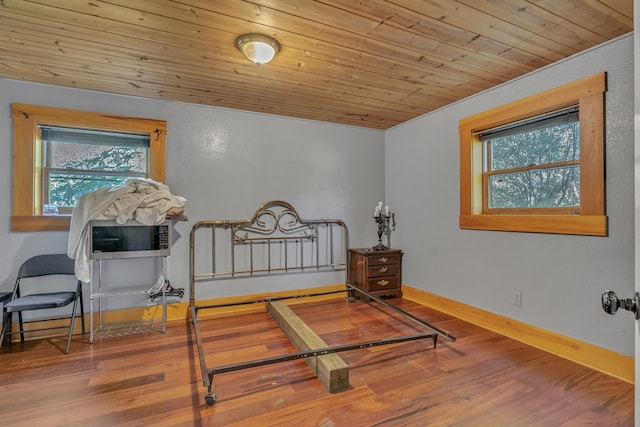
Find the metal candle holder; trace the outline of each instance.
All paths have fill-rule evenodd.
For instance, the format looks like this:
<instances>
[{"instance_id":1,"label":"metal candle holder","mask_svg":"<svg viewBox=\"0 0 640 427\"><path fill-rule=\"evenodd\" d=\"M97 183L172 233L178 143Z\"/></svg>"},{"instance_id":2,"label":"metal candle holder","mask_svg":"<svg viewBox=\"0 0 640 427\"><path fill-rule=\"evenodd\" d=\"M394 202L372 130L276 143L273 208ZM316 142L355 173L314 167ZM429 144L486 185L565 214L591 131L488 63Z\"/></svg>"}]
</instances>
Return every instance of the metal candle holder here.
<instances>
[{"instance_id":1,"label":"metal candle holder","mask_svg":"<svg viewBox=\"0 0 640 427\"><path fill-rule=\"evenodd\" d=\"M378 244L371 249L376 251L387 250L391 248L390 237L392 231L395 231L396 224L395 219L395 213L391 212L388 206L383 206L383 202L379 202L374 211L374 221L376 222L377 226ZM382 242L382 236L387 235L387 247Z\"/></svg>"}]
</instances>

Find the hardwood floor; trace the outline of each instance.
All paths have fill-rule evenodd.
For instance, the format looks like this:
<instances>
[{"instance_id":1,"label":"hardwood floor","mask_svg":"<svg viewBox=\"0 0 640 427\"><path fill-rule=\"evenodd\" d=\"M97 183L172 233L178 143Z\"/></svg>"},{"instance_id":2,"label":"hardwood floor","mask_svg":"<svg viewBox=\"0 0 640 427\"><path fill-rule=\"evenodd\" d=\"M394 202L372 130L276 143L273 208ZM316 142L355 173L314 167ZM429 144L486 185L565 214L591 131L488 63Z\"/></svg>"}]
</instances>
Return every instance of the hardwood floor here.
<instances>
[{"instance_id":1,"label":"hardwood floor","mask_svg":"<svg viewBox=\"0 0 640 427\"><path fill-rule=\"evenodd\" d=\"M457 337L455 344L441 339L436 349L426 340L339 353L350 367L350 390L329 395L303 359L218 375L213 379L218 401L214 406L206 406L195 344L187 321L170 322L166 334L154 333L104 339L89 345L87 336L74 336L70 354L63 355L64 337L18 343L0 349L0 424L16 426L313 426L327 427L348 426L634 426L634 387L627 383L407 301L395 301L399 306ZM417 326L370 305L336 299L293 305L292 309L330 346L419 332ZM296 351L265 312L200 321L209 367Z\"/></svg>"}]
</instances>

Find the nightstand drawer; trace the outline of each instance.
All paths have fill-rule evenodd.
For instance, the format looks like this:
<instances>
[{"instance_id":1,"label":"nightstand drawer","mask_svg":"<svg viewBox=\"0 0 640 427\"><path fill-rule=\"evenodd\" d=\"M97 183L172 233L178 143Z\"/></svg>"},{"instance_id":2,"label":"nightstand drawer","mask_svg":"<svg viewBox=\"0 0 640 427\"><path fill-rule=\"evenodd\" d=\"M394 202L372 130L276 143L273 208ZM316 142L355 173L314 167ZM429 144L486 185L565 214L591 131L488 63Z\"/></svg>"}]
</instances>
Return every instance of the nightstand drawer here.
<instances>
[{"instance_id":1,"label":"nightstand drawer","mask_svg":"<svg viewBox=\"0 0 640 427\"><path fill-rule=\"evenodd\" d=\"M368 257L368 262L370 266L399 264L399 256L396 254L391 255L385 254L379 255L372 255Z\"/></svg>"},{"instance_id":2,"label":"nightstand drawer","mask_svg":"<svg viewBox=\"0 0 640 427\"><path fill-rule=\"evenodd\" d=\"M369 278L368 283L368 291L382 291L399 289L400 285L399 280L397 276L393 277L387 277Z\"/></svg>"},{"instance_id":3,"label":"nightstand drawer","mask_svg":"<svg viewBox=\"0 0 640 427\"><path fill-rule=\"evenodd\" d=\"M368 277L398 276L398 264L392 264L388 265L370 265L368 268Z\"/></svg>"}]
</instances>

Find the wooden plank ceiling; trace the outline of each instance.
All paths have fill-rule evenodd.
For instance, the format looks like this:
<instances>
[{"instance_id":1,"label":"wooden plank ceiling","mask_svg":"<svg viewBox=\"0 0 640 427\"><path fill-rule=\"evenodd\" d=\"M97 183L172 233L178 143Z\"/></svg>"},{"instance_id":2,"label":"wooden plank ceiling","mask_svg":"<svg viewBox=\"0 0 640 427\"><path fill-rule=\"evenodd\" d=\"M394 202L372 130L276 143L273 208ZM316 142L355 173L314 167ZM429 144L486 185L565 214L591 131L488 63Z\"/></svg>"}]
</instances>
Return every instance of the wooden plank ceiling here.
<instances>
[{"instance_id":1,"label":"wooden plank ceiling","mask_svg":"<svg viewBox=\"0 0 640 427\"><path fill-rule=\"evenodd\" d=\"M386 129L619 36L632 31L633 0L211 0L0 0L0 77L137 96L210 105L373 128ZM235 37L248 32L261 32L275 37L283 48L271 63L259 67L248 61L234 46Z\"/></svg>"}]
</instances>

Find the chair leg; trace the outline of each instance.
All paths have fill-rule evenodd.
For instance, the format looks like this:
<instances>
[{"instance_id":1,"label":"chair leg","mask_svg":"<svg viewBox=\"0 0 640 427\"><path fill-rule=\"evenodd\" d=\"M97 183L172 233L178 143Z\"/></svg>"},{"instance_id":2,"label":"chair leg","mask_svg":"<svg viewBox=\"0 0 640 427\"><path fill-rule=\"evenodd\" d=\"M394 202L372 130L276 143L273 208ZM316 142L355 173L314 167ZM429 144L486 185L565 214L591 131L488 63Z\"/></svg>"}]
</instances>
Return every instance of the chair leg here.
<instances>
[{"instance_id":1,"label":"chair leg","mask_svg":"<svg viewBox=\"0 0 640 427\"><path fill-rule=\"evenodd\" d=\"M3 310L3 320L2 329L0 337L0 346L5 345L3 344L9 344L10 342L11 323L12 317L10 312L4 312ZM5 343L5 337L7 337L7 342ZM7 332L9 332L8 336Z\"/></svg>"},{"instance_id":2,"label":"chair leg","mask_svg":"<svg viewBox=\"0 0 640 427\"><path fill-rule=\"evenodd\" d=\"M65 354L68 354L70 350L71 340L73 332L75 320L75 318L77 314L77 308L78 302L76 297L73 306L69 329L67 342L65 352Z\"/></svg>"},{"instance_id":3,"label":"chair leg","mask_svg":"<svg viewBox=\"0 0 640 427\"><path fill-rule=\"evenodd\" d=\"M81 291L79 295L80 303L81 318L82 326L82 335L85 335L85 327L84 308L82 292Z\"/></svg>"},{"instance_id":4,"label":"chair leg","mask_svg":"<svg viewBox=\"0 0 640 427\"><path fill-rule=\"evenodd\" d=\"M25 342L24 333L23 321L22 312L19 311L18 313L19 323L19 330L22 344L23 343Z\"/></svg>"}]
</instances>

